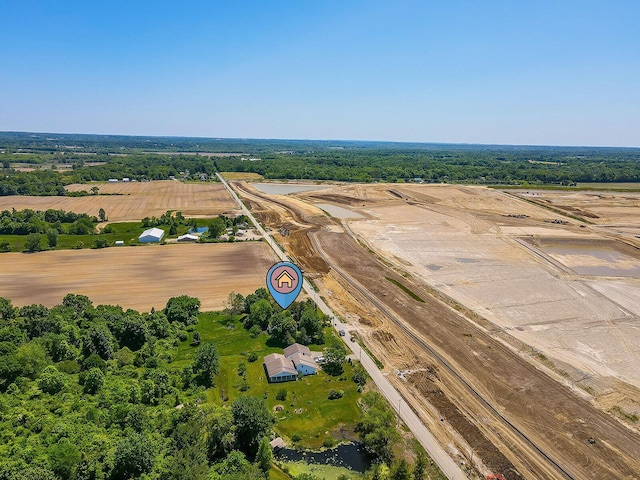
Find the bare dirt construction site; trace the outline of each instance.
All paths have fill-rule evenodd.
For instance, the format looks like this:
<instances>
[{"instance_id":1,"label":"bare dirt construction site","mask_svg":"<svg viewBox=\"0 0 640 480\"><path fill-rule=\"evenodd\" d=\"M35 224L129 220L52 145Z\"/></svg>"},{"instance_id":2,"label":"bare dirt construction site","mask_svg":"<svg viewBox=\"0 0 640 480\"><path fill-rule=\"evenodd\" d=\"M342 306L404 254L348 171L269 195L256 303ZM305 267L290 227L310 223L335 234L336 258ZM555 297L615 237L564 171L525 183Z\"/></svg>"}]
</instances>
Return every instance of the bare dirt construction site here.
<instances>
[{"instance_id":1,"label":"bare dirt construction site","mask_svg":"<svg viewBox=\"0 0 640 480\"><path fill-rule=\"evenodd\" d=\"M8 196L0 197L0 210L15 208L16 210L29 209L37 210L58 209L97 216L100 208L104 209L110 221L138 221L147 216L160 216L168 210L181 211L186 217L210 217L238 208L222 185L217 183L186 183L168 180L169 181L98 183L70 185L66 187L68 191L90 191L91 187L98 187L99 192L108 195L91 195L80 197L55 196L51 197L35 196Z\"/></svg>"},{"instance_id":2,"label":"bare dirt construction site","mask_svg":"<svg viewBox=\"0 0 640 480\"><path fill-rule=\"evenodd\" d=\"M168 299L182 294L198 297L201 301L203 310L222 310L231 291L246 295L263 286L266 274L271 265L276 262L276 257L266 243L262 242L178 245L157 245L111 248L96 250L67 250L33 253L35 254L7 253L0 255L0 296L11 299L15 306L40 303L50 307L60 303L67 293L87 295L95 304L112 304L141 311L164 308Z\"/></svg>"},{"instance_id":3,"label":"bare dirt construction site","mask_svg":"<svg viewBox=\"0 0 640 480\"><path fill-rule=\"evenodd\" d=\"M637 273L639 240L633 234L640 217L633 195L620 193L616 209L607 212L616 223L582 221L591 210L578 199L562 199L575 212L539 201L535 192L502 192L479 187L431 185L341 185L287 195L265 194L242 181L233 187L316 284L331 306L353 326L354 332L378 358L407 401L452 454L473 467L475 474L502 473L507 478L640 478L640 436L637 429L640 410L640 281ZM553 197L567 192L544 192Z\"/></svg>"}]
</instances>

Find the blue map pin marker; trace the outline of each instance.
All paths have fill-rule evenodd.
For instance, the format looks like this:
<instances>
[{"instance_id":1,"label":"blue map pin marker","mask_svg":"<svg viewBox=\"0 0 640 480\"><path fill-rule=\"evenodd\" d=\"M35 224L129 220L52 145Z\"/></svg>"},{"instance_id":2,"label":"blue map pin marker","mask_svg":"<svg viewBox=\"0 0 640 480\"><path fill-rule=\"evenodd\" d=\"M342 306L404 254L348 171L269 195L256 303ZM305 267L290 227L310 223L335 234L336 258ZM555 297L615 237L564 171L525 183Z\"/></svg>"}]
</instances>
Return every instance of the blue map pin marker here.
<instances>
[{"instance_id":1,"label":"blue map pin marker","mask_svg":"<svg viewBox=\"0 0 640 480\"><path fill-rule=\"evenodd\" d=\"M303 282L303 276L301 270L295 264L288 262L279 262L271 267L267 274L266 281L268 290L276 301L284 310L294 302L301 290Z\"/></svg>"}]
</instances>

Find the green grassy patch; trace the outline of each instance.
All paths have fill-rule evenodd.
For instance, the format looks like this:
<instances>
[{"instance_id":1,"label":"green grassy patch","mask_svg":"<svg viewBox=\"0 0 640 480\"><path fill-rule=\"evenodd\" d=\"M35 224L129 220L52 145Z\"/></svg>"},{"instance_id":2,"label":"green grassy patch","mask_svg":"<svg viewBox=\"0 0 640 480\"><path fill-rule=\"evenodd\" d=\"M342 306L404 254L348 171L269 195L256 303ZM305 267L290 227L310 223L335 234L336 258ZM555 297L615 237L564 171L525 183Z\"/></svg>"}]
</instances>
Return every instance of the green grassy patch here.
<instances>
[{"instance_id":1,"label":"green grassy patch","mask_svg":"<svg viewBox=\"0 0 640 480\"><path fill-rule=\"evenodd\" d=\"M267 405L276 418L275 431L290 443L293 436L301 438L296 444L302 448L319 448L327 438L342 439L345 434L354 438L353 430L361 415L357 402L360 395L357 391L357 386L352 380L352 367L346 363L344 374L339 377L329 376L321 370L315 375L307 376L297 381L272 384L268 383L263 364L263 357L271 353L282 353L282 348L267 346L268 336L263 333L253 339L239 320L217 312L201 313L196 329L201 335L202 343L211 342L219 349L221 370L216 380L216 386L206 391L207 400L217 404L229 404L239 396L248 395L264 398ZM191 337L180 344L172 365L181 368L191 363L197 347L191 347ZM341 399L328 400L329 390L341 390L345 393ZM325 332L328 344L339 341L328 328ZM238 372L238 366L243 361L246 367L246 382ZM276 399L276 395L282 388L288 392L284 401ZM255 362L249 362L247 357L250 352L255 352L258 358ZM324 347L310 345L311 350L321 351ZM277 405L282 405L282 411L274 410ZM243 386L248 386L248 390L242 391Z\"/></svg>"},{"instance_id":2,"label":"green grassy patch","mask_svg":"<svg viewBox=\"0 0 640 480\"><path fill-rule=\"evenodd\" d=\"M416 294L404 285L396 280L389 277L385 277L388 281L397 286L413 299L421 303L425 303L423 299Z\"/></svg>"},{"instance_id":3,"label":"green grassy patch","mask_svg":"<svg viewBox=\"0 0 640 480\"><path fill-rule=\"evenodd\" d=\"M325 480L338 480L342 474L343 475L350 480L363 479L364 475L344 467L328 465L309 464L302 462L283 462L283 468L295 477L306 473Z\"/></svg>"}]
</instances>

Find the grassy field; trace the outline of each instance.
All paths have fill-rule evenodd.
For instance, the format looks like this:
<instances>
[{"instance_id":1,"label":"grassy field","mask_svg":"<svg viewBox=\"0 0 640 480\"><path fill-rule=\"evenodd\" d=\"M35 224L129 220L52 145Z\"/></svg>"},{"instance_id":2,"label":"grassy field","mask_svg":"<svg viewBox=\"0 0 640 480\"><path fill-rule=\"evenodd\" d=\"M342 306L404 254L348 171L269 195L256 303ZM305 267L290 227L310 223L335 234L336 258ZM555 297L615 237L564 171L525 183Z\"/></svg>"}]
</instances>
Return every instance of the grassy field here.
<instances>
[{"instance_id":1,"label":"grassy field","mask_svg":"<svg viewBox=\"0 0 640 480\"><path fill-rule=\"evenodd\" d=\"M282 465L285 470L295 477L305 473L313 475L324 480L336 480L347 477L350 480L363 479L364 475L346 468L328 465L309 464L302 462L284 462Z\"/></svg>"},{"instance_id":2,"label":"grassy field","mask_svg":"<svg viewBox=\"0 0 640 480\"><path fill-rule=\"evenodd\" d=\"M353 437L353 429L360 418L360 411L357 402L359 395L356 384L351 380L352 373L351 366L347 364L342 377L332 377L321 371L317 374L297 381L278 384L268 384L262 362L264 356L274 352L283 353L281 348L267 345L268 336L264 333L253 339L239 321L217 313L206 313L201 315L197 327L203 342L213 342L221 354L221 371L216 386L207 391L207 399L218 404L229 403L242 394L263 397L276 417L275 431L290 444L296 439L299 446L305 448L319 448L326 442L330 443L348 436ZM180 346L175 362L185 365L189 364L195 353L196 348L190 346L190 338ZM336 400L328 400L329 390L344 390L344 396ZM241 362L246 365L246 383L238 373ZM276 399L276 395L283 388L287 392L285 401ZM247 358L252 351L259 358L254 362L249 362ZM322 350L322 346L309 346L313 350ZM282 405L282 411L275 411L276 405Z\"/></svg>"}]
</instances>

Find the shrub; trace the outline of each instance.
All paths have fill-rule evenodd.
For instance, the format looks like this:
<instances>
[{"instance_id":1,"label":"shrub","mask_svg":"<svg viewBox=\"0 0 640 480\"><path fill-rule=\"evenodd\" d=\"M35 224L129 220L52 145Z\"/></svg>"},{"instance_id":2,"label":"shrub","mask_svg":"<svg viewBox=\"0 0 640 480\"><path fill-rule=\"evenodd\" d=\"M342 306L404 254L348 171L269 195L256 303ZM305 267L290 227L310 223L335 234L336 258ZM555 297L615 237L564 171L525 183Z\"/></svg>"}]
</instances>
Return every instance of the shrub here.
<instances>
[{"instance_id":1,"label":"shrub","mask_svg":"<svg viewBox=\"0 0 640 480\"><path fill-rule=\"evenodd\" d=\"M262 331L261 327L258 325L253 325L249 330L249 332L252 338L256 338Z\"/></svg>"},{"instance_id":2,"label":"shrub","mask_svg":"<svg viewBox=\"0 0 640 480\"><path fill-rule=\"evenodd\" d=\"M327 437L323 442L323 446L326 448L332 448L335 444L335 440L331 437Z\"/></svg>"},{"instance_id":3,"label":"shrub","mask_svg":"<svg viewBox=\"0 0 640 480\"><path fill-rule=\"evenodd\" d=\"M342 390L335 390L331 389L329 393L328 398L330 400L338 399L343 397L344 393L344 391Z\"/></svg>"},{"instance_id":4,"label":"shrub","mask_svg":"<svg viewBox=\"0 0 640 480\"><path fill-rule=\"evenodd\" d=\"M250 352L247 357L249 362L254 362L258 359L258 355L254 352Z\"/></svg>"},{"instance_id":5,"label":"shrub","mask_svg":"<svg viewBox=\"0 0 640 480\"><path fill-rule=\"evenodd\" d=\"M281 401L285 401L287 396L287 390L284 388L280 388L276 394L276 399Z\"/></svg>"},{"instance_id":6,"label":"shrub","mask_svg":"<svg viewBox=\"0 0 640 480\"><path fill-rule=\"evenodd\" d=\"M291 438L292 442L296 443L300 441L301 441L302 437L298 434L296 433L294 434L293 434Z\"/></svg>"}]
</instances>

